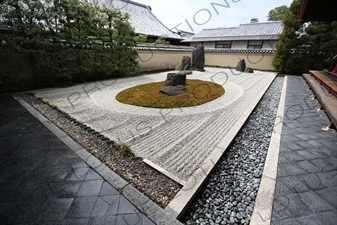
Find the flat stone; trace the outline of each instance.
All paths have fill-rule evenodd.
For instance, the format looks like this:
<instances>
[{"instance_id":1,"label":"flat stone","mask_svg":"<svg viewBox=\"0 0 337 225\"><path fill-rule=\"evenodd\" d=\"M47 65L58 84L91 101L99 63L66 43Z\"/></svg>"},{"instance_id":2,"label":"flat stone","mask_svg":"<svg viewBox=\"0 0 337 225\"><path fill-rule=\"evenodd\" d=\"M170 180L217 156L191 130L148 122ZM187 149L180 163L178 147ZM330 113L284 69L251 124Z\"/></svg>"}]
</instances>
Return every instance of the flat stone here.
<instances>
[{"instance_id":1,"label":"flat stone","mask_svg":"<svg viewBox=\"0 0 337 225\"><path fill-rule=\"evenodd\" d=\"M160 90L159 93L166 94L164 95L172 96L188 93L188 91L184 86L180 85L176 86L168 86Z\"/></svg>"}]
</instances>

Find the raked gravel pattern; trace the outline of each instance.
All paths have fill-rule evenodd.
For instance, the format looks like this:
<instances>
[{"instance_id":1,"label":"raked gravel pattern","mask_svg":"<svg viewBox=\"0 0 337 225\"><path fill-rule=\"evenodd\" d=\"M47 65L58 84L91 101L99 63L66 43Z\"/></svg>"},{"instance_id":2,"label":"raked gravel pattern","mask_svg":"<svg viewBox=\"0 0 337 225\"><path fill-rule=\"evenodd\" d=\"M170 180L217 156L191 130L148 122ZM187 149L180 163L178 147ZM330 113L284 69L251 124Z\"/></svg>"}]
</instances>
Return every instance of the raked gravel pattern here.
<instances>
[{"instance_id":1,"label":"raked gravel pattern","mask_svg":"<svg viewBox=\"0 0 337 225\"><path fill-rule=\"evenodd\" d=\"M175 176L185 182L203 162L220 141L233 126L237 120L260 92L275 79L276 73L257 71L253 74L249 73L239 73L230 69L216 68L205 68L207 72L193 72L193 75L188 75L187 79L198 79L216 82L224 87L226 92L223 96L210 102L199 106L170 109L158 109L133 106L118 102L115 98L116 94L125 89L140 84L165 80L167 72L121 79L89 83L66 88L38 90L36 96L46 98L73 117L113 140L117 140L130 143L132 151L138 156L149 160Z\"/></svg>"},{"instance_id":2,"label":"raked gravel pattern","mask_svg":"<svg viewBox=\"0 0 337 225\"><path fill-rule=\"evenodd\" d=\"M265 199L256 199L270 140L272 134L283 82L283 78L277 77L273 83L266 92L264 96L248 119L247 123L243 127L233 141L222 158L207 182L191 206L183 219L184 223L188 225L197 224L203 225L216 224L249 224L255 201L261 201L262 204Z\"/></svg>"}]
</instances>

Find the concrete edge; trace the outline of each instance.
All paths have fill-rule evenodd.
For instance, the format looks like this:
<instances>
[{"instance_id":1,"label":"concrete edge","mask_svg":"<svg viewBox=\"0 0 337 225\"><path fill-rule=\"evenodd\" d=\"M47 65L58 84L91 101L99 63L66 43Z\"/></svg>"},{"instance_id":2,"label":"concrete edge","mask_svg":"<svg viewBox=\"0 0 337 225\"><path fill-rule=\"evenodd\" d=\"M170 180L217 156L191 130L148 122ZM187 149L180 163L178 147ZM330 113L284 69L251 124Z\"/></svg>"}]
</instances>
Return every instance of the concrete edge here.
<instances>
[{"instance_id":1,"label":"concrete edge","mask_svg":"<svg viewBox=\"0 0 337 225\"><path fill-rule=\"evenodd\" d=\"M25 101L19 97L14 97L19 103L62 141L73 151L81 158L96 172L101 176L116 189L126 198L138 209L147 216L155 223L159 225L182 225L173 215L170 211L166 211L160 207L155 203L114 172L108 167L103 163L101 162L71 138L64 132L41 114Z\"/></svg>"},{"instance_id":2,"label":"concrete edge","mask_svg":"<svg viewBox=\"0 0 337 225\"><path fill-rule=\"evenodd\" d=\"M228 132L225 136L207 158L204 163L200 166L186 183L182 189L178 192L176 196L169 204L169 205L164 209L172 214L179 220L181 219L205 182L206 182L212 171L226 150L242 127L245 123L248 118L271 84L275 80L276 74L270 80L269 84L258 94L252 102L246 109L234 125Z\"/></svg>"},{"instance_id":3,"label":"concrete edge","mask_svg":"<svg viewBox=\"0 0 337 225\"><path fill-rule=\"evenodd\" d=\"M148 159L144 159L143 162L145 163L156 170L173 180L178 183L182 185L183 187L186 183L187 182L179 178L173 174L169 172L163 168L149 160Z\"/></svg>"},{"instance_id":4,"label":"concrete edge","mask_svg":"<svg viewBox=\"0 0 337 225\"><path fill-rule=\"evenodd\" d=\"M274 129L271 138L268 150L263 172L255 203L253 211L250 222L250 225L270 225L272 216L272 212L276 182L278 164L280 145L283 122L287 84L287 76L285 76L280 99L277 113L274 125Z\"/></svg>"}]
</instances>

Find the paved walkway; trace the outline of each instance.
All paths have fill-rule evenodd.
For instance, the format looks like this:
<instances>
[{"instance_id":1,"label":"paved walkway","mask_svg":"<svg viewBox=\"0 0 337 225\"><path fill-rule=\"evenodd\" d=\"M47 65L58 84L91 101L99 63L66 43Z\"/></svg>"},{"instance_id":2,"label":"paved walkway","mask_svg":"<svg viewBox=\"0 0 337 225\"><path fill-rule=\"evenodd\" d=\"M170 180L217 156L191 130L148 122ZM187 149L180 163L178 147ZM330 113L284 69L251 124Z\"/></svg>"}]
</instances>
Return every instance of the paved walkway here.
<instances>
[{"instance_id":1,"label":"paved walkway","mask_svg":"<svg viewBox=\"0 0 337 225\"><path fill-rule=\"evenodd\" d=\"M335 225L337 220L337 136L336 132L323 130L322 128L328 126L328 119L324 112L317 112L319 105L318 101L312 99L313 93L307 90L308 87L302 78L289 76L287 87L285 109L283 120L283 125L280 151L272 217L272 225L298 225L302 224L309 225Z\"/></svg>"},{"instance_id":2,"label":"paved walkway","mask_svg":"<svg viewBox=\"0 0 337 225\"><path fill-rule=\"evenodd\" d=\"M0 224L88 224L149 225L155 224L140 212L125 198L90 167L23 107L9 95L1 95L0 100L0 203Z\"/></svg>"},{"instance_id":3,"label":"paved walkway","mask_svg":"<svg viewBox=\"0 0 337 225\"><path fill-rule=\"evenodd\" d=\"M183 184L191 178L193 174L204 162L220 142L229 132L246 109L255 105L254 99L268 87L275 77L276 73L256 71L252 73L242 73L228 69L218 68L205 68L207 72L193 72L193 76L189 74L188 79L201 79L216 82L224 86L226 93L221 97L215 100L199 106L174 109L159 109L140 107L120 103L114 98L118 93L126 88L145 83L165 80L167 72L136 77L100 82L95 82L64 88L37 91L37 96L46 98L79 121L88 125L113 140L120 140L130 143L132 151L137 155L149 161L153 165L165 170L170 177Z\"/></svg>"}]
</instances>

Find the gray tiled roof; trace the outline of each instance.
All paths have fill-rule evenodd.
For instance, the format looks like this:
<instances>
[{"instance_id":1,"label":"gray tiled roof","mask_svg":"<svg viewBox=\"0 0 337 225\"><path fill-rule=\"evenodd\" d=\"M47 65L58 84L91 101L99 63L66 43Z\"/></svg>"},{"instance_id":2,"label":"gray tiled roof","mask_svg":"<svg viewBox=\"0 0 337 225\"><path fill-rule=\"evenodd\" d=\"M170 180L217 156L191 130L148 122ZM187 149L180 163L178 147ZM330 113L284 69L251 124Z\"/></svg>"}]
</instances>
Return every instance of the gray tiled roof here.
<instances>
[{"instance_id":1,"label":"gray tiled roof","mask_svg":"<svg viewBox=\"0 0 337 225\"><path fill-rule=\"evenodd\" d=\"M191 37L191 39L184 40L183 42L191 42L210 41L233 40L276 40L281 33L283 29L282 21L271 21L273 22L254 23L242 24L237 27L223 28L209 29L205 29Z\"/></svg>"},{"instance_id":2,"label":"gray tiled roof","mask_svg":"<svg viewBox=\"0 0 337 225\"><path fill-rule=\"evenodd\" d=\"M184 47L180 46L162 46L144 45L139 45L135 48L138 50L157 51L175 51L188 52L192 52L194 48L185 46ZM219 49L209 48L205 48L205 52L209 52L228 53L247 53L266 54L272 54L276 51L275 50L261 49Z\"/></svg>"},{"instance_id":3,"label":"gray tiled roof","mask_svg":"<svg viewBox=\"0 0 337 225\"><path fill-rule=\"evenodd\" d=\"M125 12L131 15L130 21L131 25L135 28L135 32L138 33L146 34L154 36L165 36L170 38L179 39L183 39L182 37L174 33L167 28L163 23L158 20L152 12L151 7L133 1L127 0L113 0L111 5L122 12Z\"/></svg>"}]
</instances>

